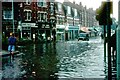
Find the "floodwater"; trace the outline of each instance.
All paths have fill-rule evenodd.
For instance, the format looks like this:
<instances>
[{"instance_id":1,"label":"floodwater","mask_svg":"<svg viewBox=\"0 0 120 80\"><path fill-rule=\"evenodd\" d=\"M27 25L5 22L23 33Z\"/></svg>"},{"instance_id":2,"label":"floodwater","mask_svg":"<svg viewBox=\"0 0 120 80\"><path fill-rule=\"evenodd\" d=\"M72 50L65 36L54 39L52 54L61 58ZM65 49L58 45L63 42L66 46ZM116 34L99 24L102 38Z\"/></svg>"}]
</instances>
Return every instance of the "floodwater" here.
<instances>
[{"instance_id":1,"label":"floodwater","mask_svg":"<svg viewBox=\"0 0 120 80\"><path fill-rule=\"evenodd\" d=\"M36 44L32 44L28 46L26 46L22 49L18 49L20 52L20 54L14 56L14 60L9 57L2 58L2 78L27 78L34 79L38 78L45 79L50 79L73 78L100 78L104 79L106 76L106 65L104 61L104 52L103 41L102 43L99 37L91 39L88 41L71 41L52 43Z\"/></svg>"}]
</instances>

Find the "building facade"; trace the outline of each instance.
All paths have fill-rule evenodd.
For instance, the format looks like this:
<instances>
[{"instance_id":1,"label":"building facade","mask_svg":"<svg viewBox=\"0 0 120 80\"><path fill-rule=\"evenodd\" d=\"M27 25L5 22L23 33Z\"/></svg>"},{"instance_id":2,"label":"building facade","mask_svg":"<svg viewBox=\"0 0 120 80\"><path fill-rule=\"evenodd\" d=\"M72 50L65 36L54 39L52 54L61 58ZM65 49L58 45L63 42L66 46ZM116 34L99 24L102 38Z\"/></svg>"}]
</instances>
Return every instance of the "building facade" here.
<instances>
[{"instance_id":1,"label":"building facade","mask_svg":"<svg viewBox=\"0 0 120 80\"><path fill-rule=\"evenodd\" d=\"M2 31L4 36L5 35L5 37L9 37L10 36L10 32L14 32L17 35L18 20L19 20L18 15L19 15L18 9L19 9L19 5L18 5L19 3L14 3L14 5L13 4L12 2L2 2ZM14 11L12 10L13 6L17 6L14 8ZM12 5L13 5L13 6ZM18 8L17 8L18 7ZM15 14L14 14L15 13Z\"/></svg>"},{"instance_id":2,"label":"building facade","mask_svg":"<svg viewBox=\"0 0 120 80\"><path fill-rule=\"evenodd\" d=\"M74 2L72 3L68 1L67 2L59 3L61 2L56 2L53 0L32 0L31 2L28 0L25 1L27 2L6 2L2 2L2 15L3 13L2 20L2 25L3 33L7 36L9 36L9 33L12 32L16 33L17 36L19 36L19 38L28 38L34 40L46 40L56 37L57 40L72 40L76 39L80 31L80 27L84 27L88 28L90 27L97 26L98 24L97 20L95 18L96 15L94 10L92 8L88 9L86 8L88 7L83 7L81 3L77 4Z\"/></svg>"},{"instance_id":3,"label":"building facade","mask_svg":"<svg viewBox=\"0 0 120 80\"><path fill-rule=\"evenodd\" d=\"M14 32L12 33L16 33L19 38L28 38L33 40L33 39L37 38L38 39L42 39L40 40L44 39L45 40L51 37L54 33L52 33L52 31L56 26L56 22L55 7L54 8L55 4L54 1L42 0L43 1L39 0L34 0L30 2L31 1L26 0L26 2L2 2L2 15L3 13L2 20L2 25L3 33L8 34L5 36L9 36L9 33Z\"/></svg>"},{"instance_id":4,"label":"building facade","mask_svg":"<svg viewBox=\"0 0 120 80\"><path fill-rule=\"evenodd\" d=\"M20 3L24 6L20 8L22 9L20 13L22 16L22 20L23 18L21 25L22 23L21 28L22 26L22 33L23 31L26 35L24 36L26 37L27 35L30 36L30 39L36 38L40 40L45 40L50 39L52 34L52 30L55 26L56 23L55 16L56 18L55 13L55 7L54 9L55 4L52 2L47 1L49 0L41 0L43 1L39 0L40 1L36 0L36 2L31 2L28 4L24 3ZM29 30L28 32L25 33L25 29L23 28L26 27L26 29L30 29Z\"/></svg>"}]
</instances>

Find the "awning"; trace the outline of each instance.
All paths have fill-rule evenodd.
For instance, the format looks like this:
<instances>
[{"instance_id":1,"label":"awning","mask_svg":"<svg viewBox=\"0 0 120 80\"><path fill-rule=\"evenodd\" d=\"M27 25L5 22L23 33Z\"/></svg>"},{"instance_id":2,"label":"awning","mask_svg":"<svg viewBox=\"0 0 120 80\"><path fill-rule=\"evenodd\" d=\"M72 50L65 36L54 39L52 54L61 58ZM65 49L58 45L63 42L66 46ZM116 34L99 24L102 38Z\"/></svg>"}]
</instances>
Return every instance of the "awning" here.
<instances>
[{"instance_id":1,"label":"awning","mask_svg":"<svg viewBox=\"0 0 120 80\"><path fill-rule=\"evenodd\" d=\"M87 33L92 32L90 31L89 30L87 27L80 27L80 30Z\"/></svg>"}]
</instances>

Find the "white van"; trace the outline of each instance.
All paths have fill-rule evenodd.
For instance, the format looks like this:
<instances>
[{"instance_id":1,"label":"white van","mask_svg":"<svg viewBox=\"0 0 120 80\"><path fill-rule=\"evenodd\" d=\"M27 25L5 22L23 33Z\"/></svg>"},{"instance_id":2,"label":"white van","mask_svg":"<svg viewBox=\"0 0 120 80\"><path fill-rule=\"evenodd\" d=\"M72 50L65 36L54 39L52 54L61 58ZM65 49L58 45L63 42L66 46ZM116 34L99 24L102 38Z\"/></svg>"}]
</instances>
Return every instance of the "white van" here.
<instances>
[{"instance_id":1,"label":"white van","mask_svg":"<svg viewBox=\"0 0 120 80\"><path fill-rule=\"evenodd\" d=\"M78 37L78 41L81 40L85 40L89 41L89 34L87 33L79 33Z\"/></svg>"}]
</instances>

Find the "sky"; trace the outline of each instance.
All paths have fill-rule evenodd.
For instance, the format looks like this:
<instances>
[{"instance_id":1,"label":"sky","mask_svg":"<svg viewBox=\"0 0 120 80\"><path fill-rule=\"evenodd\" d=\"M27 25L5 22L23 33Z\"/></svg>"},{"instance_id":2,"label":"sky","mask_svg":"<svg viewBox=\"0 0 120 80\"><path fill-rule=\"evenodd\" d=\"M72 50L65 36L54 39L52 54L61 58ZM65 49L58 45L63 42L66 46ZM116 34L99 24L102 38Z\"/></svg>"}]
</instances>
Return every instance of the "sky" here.
<instances>
[{"instance_id":1,"label":"sky","mask_svg":"<svg viewBox=\"0 0 120 80\"><path fill-rule=\"evenodd\" d=\"M79 4L80 1L84 7L86 5L87 8L93 8L95 10L101 6L101 2L104 1L109 1L107 0L68 0L71 2L75 1L75 2ZM112 17L116 18L117 22L118 20L118 0L110 0L113 1L113 12ZM62 2L65 0L58 0L56 1Z\"/></svg>"}]
</instances>

